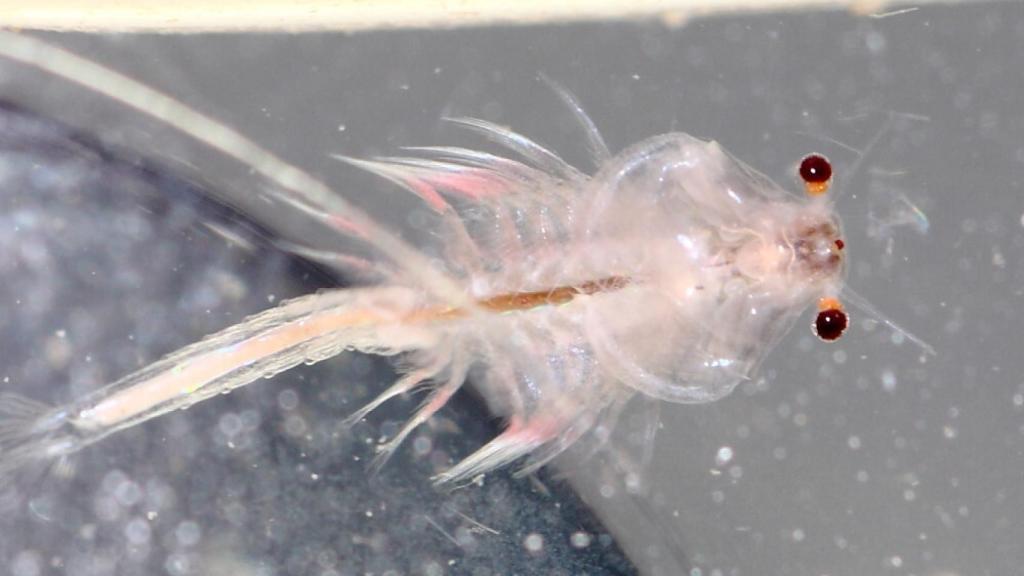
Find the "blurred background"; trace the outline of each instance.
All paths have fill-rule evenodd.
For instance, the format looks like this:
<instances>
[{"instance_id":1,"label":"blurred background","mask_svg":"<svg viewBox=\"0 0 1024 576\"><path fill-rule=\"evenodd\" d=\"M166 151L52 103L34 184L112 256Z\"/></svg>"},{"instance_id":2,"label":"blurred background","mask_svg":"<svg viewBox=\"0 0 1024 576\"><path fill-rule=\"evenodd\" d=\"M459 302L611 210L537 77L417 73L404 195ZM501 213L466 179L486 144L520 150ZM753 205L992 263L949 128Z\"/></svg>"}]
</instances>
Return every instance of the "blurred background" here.
<instances>
[{"instance_id":1,"label":"blurred background","mask_svg":"<svg viewBox=\"0 0 1024 576\"><path fill-rule=\"evenodd\" d=\"M332 153L366 156L408 145L480 144L441 122L445 115L473 115L508 125L585 166L585 147L570 116L537 76L541 71L575 92L615 150L657 133L679 130L719 142L737 157L795 190L793 167L809 151L825 152L834 162L850 261L849 284L883 312L936 347L935 358L854 310L852 328L837 345L819 343L809 331L810 315L771 353L758 378L712 406L661 406L662 424L650 463L626 478L600 458L516 480L506 471L454 492L436 491L427 479L439 465L473 451L500 428L468 392L412 438L378 477L365 473L375 440L394 432L418 400L396 401L349 433L338 422L393 378L388 362L350 356L302 368L112 437L75 457L68 467L0 489L0 562L10 574L687 574L694 576L899 574L929 576L1018 573L1022 555L1024 392L1021 357L1024 140L1024 5L1010 2L926 6L880 18L825 11L713 17L670 28L661 22L613 22L508 28L363 33L162 35L42 34L43 38L161 89L232 126L327 182L376 216L413 236L412 203L399 192L329 158ZM110 100L23 66L0 61L0 271L0 372L4 389L62 403L284 298L346 282L329 269L281 250L281 239L326 242L290 214L259 200L266 186L245 169ZM626 420L618 446L637 451L629 436L640 413Z\"/></svg>"}]
</instances>

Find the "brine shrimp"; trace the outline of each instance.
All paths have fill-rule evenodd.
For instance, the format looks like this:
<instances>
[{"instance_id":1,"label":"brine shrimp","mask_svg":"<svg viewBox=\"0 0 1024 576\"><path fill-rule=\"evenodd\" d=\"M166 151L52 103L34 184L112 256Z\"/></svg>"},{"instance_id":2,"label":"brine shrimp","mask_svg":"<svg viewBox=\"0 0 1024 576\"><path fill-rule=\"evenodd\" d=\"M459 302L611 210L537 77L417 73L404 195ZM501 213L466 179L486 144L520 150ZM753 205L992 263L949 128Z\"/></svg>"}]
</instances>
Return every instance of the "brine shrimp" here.
<instances>
[{"instance_id":1,"label":"brine shrimp","mask_svg":"<svg viewBox=\"0 0 1024 576\"><path fill-rule=\"evenodd\" d=\"M360 421L388 399L419 389L429 390L425 403L394 436L379 446L378 466L384 462L412 431L444 407L473 371L472 383L505 427L497 437L434 478L439 484L462 481L516 461L524 461L523 472L537 469L599 427L611 427L625 405L637 395L670 402L700 404L721 399L754 374L765 357L808 306L817 305L813 329L823 340L837 340L850 323L843 305L846 256L841 224L829 198L832 165L822 155L809 155L799 166L806 194L794 195L731 156L718 144L679 132L652 137L614 155L572 94L548 81L580 124L597 170L588 175L531 139L485 120L455 117L448 120L509 150L508 156L449 146L409 148L406 156L337 159L381 177L416 196L429 211L442 245L440 265L322 183L223 124L114 71L29 37L0 31L0 56L36 67L138 109L250 167L273 186L272 199L370 250L372 258L308 251L373 280L366 286L329 290L291 300L171 354L153 364L63 406L53 407L11 393L0 396L0 476L32 464L66 457L111 434L297 366L348 352L402 357L402 377L347 420Z\"/></svg>"}]
</instances>

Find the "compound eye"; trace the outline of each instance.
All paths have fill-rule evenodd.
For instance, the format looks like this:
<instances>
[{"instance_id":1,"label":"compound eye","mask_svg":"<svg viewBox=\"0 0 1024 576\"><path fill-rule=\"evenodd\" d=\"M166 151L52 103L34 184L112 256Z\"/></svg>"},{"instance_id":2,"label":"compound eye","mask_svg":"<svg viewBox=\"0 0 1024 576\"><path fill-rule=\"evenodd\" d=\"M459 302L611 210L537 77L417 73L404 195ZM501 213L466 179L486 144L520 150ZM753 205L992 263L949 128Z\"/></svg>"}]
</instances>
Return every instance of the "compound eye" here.
<instances>
[{"instance_id":1,"label":"compound eye","mask_svg":"<svg viewBox=\"0 0 1024 576\"><path fill-rule=\"evenodd\" d=\"M827 192L830 188L832 176L832 168L830 163L827 158L819 154L811 154L803 158L799 166L799 174L805 185L805 190L808 195L813 196L818 196Z\"/></svg>"},{"instance_id":2,"label":"compound eye","mask_svg":"<svg viewBox=\"0 0 1024 576\"><path fill-rule=\"evenodd\" d=\"M847 315L844 311L840 302L835 298L830 297L820 298L818 305L819 311L814 322L813 327L816 335L824 341L831 342L839 339L842 335L848 326L849 320Z\"/></svg>"}]
</instances>

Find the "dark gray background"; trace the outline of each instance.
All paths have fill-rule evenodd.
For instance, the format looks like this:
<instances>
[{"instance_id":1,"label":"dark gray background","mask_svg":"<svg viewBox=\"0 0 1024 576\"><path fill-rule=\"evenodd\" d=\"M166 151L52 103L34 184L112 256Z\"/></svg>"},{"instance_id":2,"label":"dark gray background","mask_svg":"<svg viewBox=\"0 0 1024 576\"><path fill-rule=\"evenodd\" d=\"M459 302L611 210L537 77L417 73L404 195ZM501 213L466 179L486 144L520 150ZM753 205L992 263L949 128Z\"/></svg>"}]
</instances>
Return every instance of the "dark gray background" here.
<instances>
[{"instance_id":1,"label":"dark gray background","mask_svg":"<svg viewBox=\"0 0 1024 576\"><path fill-rule=\"evenodd\" d=\"M1016 574L1022 559L1024 393L1019 334L1022 287L1024 132L1024 5L1013 3L934 7L880 19L833 13L730 17L694 22L684 28L619 23L544 28L398 32L358 35L142 37L52 36L48 38L172 93L232 125L401 226L403 203L326 156L330 152L364 155L412 144L467 143L438 120L444 114L473 114L508 124L579 161L585 151L570 119L535 76L542 70L576 92L615 149L660 132L681 130L720 141L731 153L789 185L793 165L806 151L830 154L846 194L839 201L850 249L850 284L881 309L935 346L939 356L930 358L854 311L854 327L836 346L817 343L806 329L810 316L770 356L759 379L712 406L662 407L663 428L639 495L626 497L620 484L585 485L590 473L573 475L633 563L650 572L709 575ZM265 515L229 530L221 512L190 509L192 523L241 545L219 547L272 573L313 573L314 560L288 565L286 550L308 545L310 558L350 541L354 526L395 534L411 520L400 512L377 525L350 518L351 509L309 520L310 510L345 494L340 482L307 490L295 471L303 458L256 453L258 469L236 469L248 489L233 496L242 507L264 507ZM393 566L360 569L423 573L431 561L446 573L469 573L474 562L501 574L505 558L518 556L525 572L548 573L559 563L570 573L622 570L593 543L581 552L568 544L574 520L549 523L540 559L526 553L518 520L496 510L486 492L461 491L469 517L506 518L501 535L476 534L490 555L423 539L406 548L398 535L360 558L390 556ZM165 131L73 90L4 69L6 94L143 154L190 162L201 177L242 194L245 175ZM225 486L226 463L197 457L193 470L168 472L126 434L106 461L132 478L159 478L183 497L201 486ZM288 376L248 389L264 427L254 436L261 447L289 438L276 398L291 388L322 412L311 423L327 422L361 391L343 392L334 411ZM217 401L201 416L189 411L146 433L155 445L176 426L206 440L224 413L244 410ZM425 484L430 467L394 470L389 477L403 488L377 492L373 505L437 498ZM47 567L56 548L78 546L82 528L76 524L28 545ZM346 446L323 451L346 480L362 470ZM112 550L123 550L125 521L92 519ZM104 489L103 474L77 476L86 513ZM836 142L861 150L886 125L888 129L851 181L843 181L858 156ZM461 424L487 420L466 402L445 413ZM20 336L40 344L62 324L22 327ZM474 443L458 445L442 428L430 433L435 445L465 453ZM536 499L531 510L554 510L572 497ZM109 568L75 573L132 573L130 560ZM178 525L157 523L153 533L171 539ZM908 218L907 202L921 209L929 224ZM227 572L206 555L199 572ZM326 394L346 383L336 375L320 389ZM728 463L715 462L723 446L735 453ZM127 340L114 349L129 355L137 344ZM505 478L497 481L512 491L525 485ZM91 348L77 343L71 357L80 358ZM179 297L153 288L153 299ZM278 493L294 494L296 500L266 499ZM252 285L256 297L277 289ZM60 398L69 385L59 382L52 395ZM272 213L263 222L276 230Z\"/></svg>"}]
</instances>

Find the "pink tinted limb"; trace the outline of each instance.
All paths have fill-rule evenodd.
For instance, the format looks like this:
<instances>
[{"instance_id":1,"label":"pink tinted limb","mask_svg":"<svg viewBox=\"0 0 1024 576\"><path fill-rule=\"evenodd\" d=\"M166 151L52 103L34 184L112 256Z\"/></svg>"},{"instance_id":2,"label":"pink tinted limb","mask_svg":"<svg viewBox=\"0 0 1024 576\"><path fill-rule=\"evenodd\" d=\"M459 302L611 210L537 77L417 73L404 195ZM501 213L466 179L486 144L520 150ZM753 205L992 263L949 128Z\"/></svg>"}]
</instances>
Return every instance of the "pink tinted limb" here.
<instances>
[{"instance_id":1,"label":"pink tinted limb","mask_svg":"<svg viewBox=\"0 0 1024 576\"><path fill-rule=\"evenodd\" d=\"M374 459L371 465L371 472L376 473L385 464L410 433L430 418L447 403L464 382L468 369L468 361L463 357L457 357L450 363L448 380L430 393L424 404L393 438L385 443L378 446L378 454Z\"/></svg>"},{"instance_id":2,"label":"pink tinted limb","mask_svg":"<svg viewBox=\"0 0 1024 576\"><path fill-rule=\"evenodd\" d=\"M558 436L559 429L540 419L536 419L527 424L512 423L504 432L448 470L432 477L435 484L450 484L469 480L478 475L512 462L533 452Z\"/></svg>"},{"instance_id":3,"label":"pink tinted limb","mask_svg":"<svg viewBox=\"0 0 1024 576\"><path fill-rule=\"evenodd\" d=\"M343 426L353 426L381 405L394 397L410 392L423 383L429 380L438 374L450 360L448 353L443 352L427 365L409 372L391 386L368 403L343 420Z\"/></svg>"}]
</instances>

